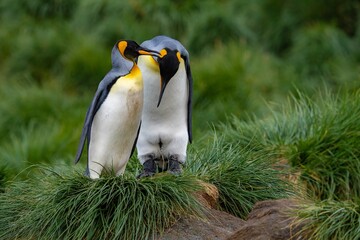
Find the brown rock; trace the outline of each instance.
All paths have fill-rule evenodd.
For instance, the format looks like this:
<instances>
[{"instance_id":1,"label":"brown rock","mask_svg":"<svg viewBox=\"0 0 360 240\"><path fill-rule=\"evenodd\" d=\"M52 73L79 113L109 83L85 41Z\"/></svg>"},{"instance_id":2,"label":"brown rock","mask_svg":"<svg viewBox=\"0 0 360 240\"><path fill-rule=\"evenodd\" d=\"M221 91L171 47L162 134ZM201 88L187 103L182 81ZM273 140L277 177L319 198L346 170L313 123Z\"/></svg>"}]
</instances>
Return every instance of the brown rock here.
<instances>
[{"instance_id":1,"label":"brown rock","mask_svg":"<svg viewBox=\"0 0 360 240\"><path fill-rule=\"evenodd\" d=\"M224 240L229 238L244 222L243 220L227 213L213 209L209 209L206 215L206 220L196 219L181 219L166 232L162 236L157 239L161 240Z\"/></svg>"},{"instance_id":2,"label":"brown rock","mask_svg":"<svg viewBox=\"0 0 360 240\"><path fill-rule=\"evenodd\" d=\"M296 240L304 238L295 234L300 230L300 227L293 227L292 220L288 211L296 206L294 200L286 199L261 201L255 204L253 209L250 213L247 220L245 221L230 214L214 209L216 208L219 195L217 188L213 185L202 182L200 184L204 186L203 191L195 193L200 202L205 206L207 210L203 219L191 218L180 218L173 226L160 236L157 237L158 240L276 240L286 240L291 239Z\"/></svg>"},{"instance_id":3,"label":"brown rock","mask_svg":"<svg viewBox=\"0 0 360 240\"><path fill-rule=\"evenodd\" d=\"M273 240L304 239L304 238L295 234L300 230L300 226L295 227L292 223L292 219L289 215L289 210L295 207L294 201L289 199L281 199L279 200L270 200L259 202L255 204L253 209L249 215L246 223L241 226L228 240Z\"/></svg>"}]
</instances>

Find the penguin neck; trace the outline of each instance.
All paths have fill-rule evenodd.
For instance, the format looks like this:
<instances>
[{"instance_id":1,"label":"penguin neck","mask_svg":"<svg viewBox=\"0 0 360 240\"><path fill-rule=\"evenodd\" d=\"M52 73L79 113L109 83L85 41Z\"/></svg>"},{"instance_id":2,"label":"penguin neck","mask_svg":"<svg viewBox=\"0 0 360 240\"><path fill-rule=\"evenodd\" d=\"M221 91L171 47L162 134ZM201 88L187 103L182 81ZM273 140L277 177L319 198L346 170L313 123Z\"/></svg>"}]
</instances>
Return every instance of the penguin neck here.
<instances>
[{"instance_id":1,"label":"penguin neck","mask_svg":"<svg viewBox=\"0 0 360 240\"><path fill-rule=\"evenodd\" d=\"M111 59L112 65L112 69L116 70L122 76L126 75L130 73L135 63L134 61L127 58L120 53L117 47L117 45L115 45L112 50Z\"/></svg>"},{"instance_id":2,"label":"penguin neck","mask_svg":"<svg viewBox=\"0 0 360 240\"><path fill-rule=\"evenodd\" d=\"M121 64L117 66L113 66L113 68L117 70L122 76L129 74L132 70L135 65L135 62L134 62L130 60L125 60L127 61L123 61L122 64Z\"/></svg>"},{"instance_id":3,"label":"penguin neck","mask_svg":"<svg viewBox=\"0 0 360 240\"><path fill-rule=\"evenodd\" d=\"M138 65L140 64L146 66L146 68L150 69L155 72L158 73L159 71L159 64L152 56L148 55L140 55L138 59Z\"/></svg>"}]
</instances>

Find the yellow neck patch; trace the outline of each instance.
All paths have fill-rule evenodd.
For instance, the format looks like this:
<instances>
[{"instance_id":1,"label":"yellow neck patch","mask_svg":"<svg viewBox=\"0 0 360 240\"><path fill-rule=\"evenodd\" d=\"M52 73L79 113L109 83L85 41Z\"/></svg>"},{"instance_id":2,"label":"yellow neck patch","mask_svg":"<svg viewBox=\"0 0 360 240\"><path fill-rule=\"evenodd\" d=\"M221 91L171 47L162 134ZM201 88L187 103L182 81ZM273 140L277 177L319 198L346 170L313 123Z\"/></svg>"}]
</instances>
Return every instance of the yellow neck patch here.
<instances>
[{"instance_id":1,"label":"yellow neck patch","mask_svg":"<svg viewBox=\"0 0 360 240\"><path fill-rule=\"evenodd\" d=\"M131 78L135 78L133 79L138 80L139 76L141 77L141 72L139 68L135 63L129 74L127 75Z\"/></svg>"},{"instance_id":2,"label":"yellow neck patch","mask_svg":"<svg viewBox=\"0 0 360 240\"><path fill-rule=\"evenodd\" d=\"M134 65L134 66L130 72L130 73L126 75L119 78L114 84L111 88L109 94L115 94L120 92L129 91L139 91L143 89L143 81L141 72L137 65Z\"/></svg>"}]
</instances>

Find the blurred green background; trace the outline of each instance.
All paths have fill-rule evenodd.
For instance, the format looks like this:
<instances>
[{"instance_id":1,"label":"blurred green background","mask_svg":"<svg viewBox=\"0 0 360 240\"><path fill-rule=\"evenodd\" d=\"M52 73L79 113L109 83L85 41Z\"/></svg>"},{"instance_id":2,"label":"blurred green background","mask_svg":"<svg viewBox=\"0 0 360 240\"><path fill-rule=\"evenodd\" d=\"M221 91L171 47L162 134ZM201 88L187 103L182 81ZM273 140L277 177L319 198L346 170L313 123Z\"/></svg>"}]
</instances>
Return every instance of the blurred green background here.
<instances>
[{"instance_id":1,"label":"blurred green background","mask_svg":"<svg viewBox=\"0 0 360 240\"><path fill-rule=\"evenodd\" d=\"M1 0L0 8L0 179L9 179L21 173L29 166L40 163L72 165L87 108L100 81L110 68L110 53L114 43L119 39L132 39L140 43L157 35L163 34L178 39L189 50L194 81L194 103L193 118L195 143L211 132L212 128L233 115L245 122L254 119L264 119L271 114L270 107L276 109L293 94L296 98L298 90L315 99L321 91L342 92L356 92L360 86L360 40L359 1L343 0L294 1L288 0L212 0L204 1L132 0L126 1L100 0L32 0Z\"/></svg>"}]
</instances>

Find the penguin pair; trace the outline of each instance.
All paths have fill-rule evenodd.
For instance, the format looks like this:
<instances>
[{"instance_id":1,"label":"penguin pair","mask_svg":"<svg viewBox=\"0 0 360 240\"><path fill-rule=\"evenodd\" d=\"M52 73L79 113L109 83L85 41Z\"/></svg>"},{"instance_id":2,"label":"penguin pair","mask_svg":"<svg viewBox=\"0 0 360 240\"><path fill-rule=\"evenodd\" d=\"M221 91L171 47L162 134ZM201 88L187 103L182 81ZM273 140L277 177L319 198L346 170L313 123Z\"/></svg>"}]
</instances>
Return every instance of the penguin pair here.
<instances>
[{"instance_id":1,"label":"penguin pair","mask_svg":"<svg viewBox=\"0 0 360 240\"><path fill-rule=\"evenodd\" d=\"M133 41L126 40L120 41L115 45L112 51L112 68L100 83L92 102L87 112L76 156L75 163L79 161L87 139L88 158L86 175L93 179L99 178L104 169L113 169L117 175L121 175L125 170L126 165L136 146L139 159L144 167L139 177L153 176L159 167L174 174L181 174L181 165L186 161L186 148L189 141L191 142L191 114L192 80L189 62L189 55L185 48L177 41L165 36L158 36L139 45Z\"/></svg>"}]
</instances>

